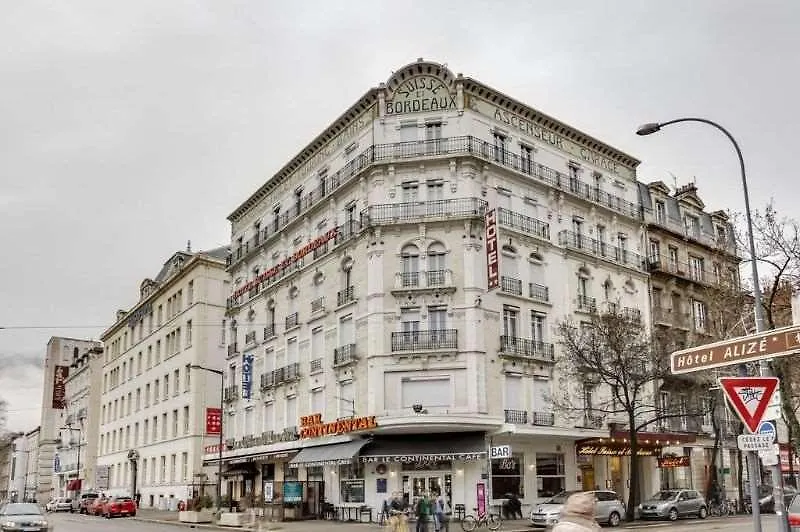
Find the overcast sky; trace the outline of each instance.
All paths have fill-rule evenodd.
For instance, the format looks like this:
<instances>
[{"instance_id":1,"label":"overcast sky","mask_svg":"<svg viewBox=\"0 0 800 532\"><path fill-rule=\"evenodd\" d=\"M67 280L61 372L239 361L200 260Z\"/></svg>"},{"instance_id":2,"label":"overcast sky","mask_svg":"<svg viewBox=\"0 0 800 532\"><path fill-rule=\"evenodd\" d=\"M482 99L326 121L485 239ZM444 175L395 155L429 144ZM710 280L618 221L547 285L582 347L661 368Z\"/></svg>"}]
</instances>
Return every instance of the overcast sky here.
<instances>
[{"instance_id":1,"label":"overcast sky","mask_svg":"<svg viewBox=\"0 0 800 532\"><path fill-rule=\"evenodd\" d=\"M38 370L50 335L97 338L117 310L137 301L139 281L155 274L168 256L191 240L194 250L228 244L230 228L224 217L362 94L417 57L445 63L454 71L477 79L641 159L639 179L682 183L695 179L708 208L743 210L737 160L727 140L713 129L699 125L679 125L647 138L633 134L639 124L695 114L719 121L738 138L746 159L754 206L762 206L774 196L778 209L800 219L796 151L800 118L797 101L800 4L797 0L544 1L385 2L381 1L313 2L139 0L135 2L89 0L66 2L29 0L4 3L0 24L0 270L0 326L43 326L38 329L0 330L0 395L10 402L9 427L27 430L37 425L41 380Z\"/></svg>"}]
</instances>

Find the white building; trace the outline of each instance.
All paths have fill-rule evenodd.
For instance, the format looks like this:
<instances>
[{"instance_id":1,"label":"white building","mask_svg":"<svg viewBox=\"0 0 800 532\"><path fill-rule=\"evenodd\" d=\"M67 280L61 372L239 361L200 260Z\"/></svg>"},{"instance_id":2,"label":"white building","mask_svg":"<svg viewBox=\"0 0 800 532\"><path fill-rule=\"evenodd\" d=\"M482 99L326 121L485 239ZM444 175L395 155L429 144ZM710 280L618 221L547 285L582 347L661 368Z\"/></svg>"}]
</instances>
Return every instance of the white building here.
<instances>
[{"instance_id":1,"label":"white building","mask_svg":"<svg viewBox=\"0 0 800 532\"><path fill-rule=\"evenodd\" d=\"M12 464L8 492L8 500L20 502L27 500L33 500L36 496L38 484L38 472L39 426L26 434L21 434L13 440L11 448L11 456Z\"/></svg>"},{"instance_id":2,"label":"white building","mask_svg":"<svg viewBox=\"0 0 800 532\"><path fill-rule=\"evenodd\" d=\"M97 456L97 437L100 417L101 369L103 349L98 346L79 353L74 353L69 375L66 381L66 393L67 401L63 425L59 427L61 443L57 444L60 466L57 474L56 493L63 496L73 496L85 490L94 488L94 475Z\"/></svg>"},{"instance_id":3,"label":"white building","mask_svg":"<svg viewBox=\"0 0 800 532\"><path fill-rule=\"evenodd\" d=\"M369 505L377 512L386 497L397 490L410 500L424 491L445 491L454 505L474 508L478 481L491 476L487 489L497 496L516 490L528 507L562 489L594 484L625 490L626 465L590 455L592 479L584 479L575 448L587 439L609 437L609 427L592 415L590 396L587 415L575 420L554 414L545 399L554 386L555 324L568 317L577 320L611 304L628 310L650 324L646 267L641 255L644 237L635 181L636 159L472 79L453 74L444 66L420 60L397 70L386 83L369 91L230 215L232 226L231 286L225 417L225 492L235 499L250 493L280 501L288 515L317 514L322 497L335 504ZM487 468L487 446L510 444L514 455ZM654 461L643 482L645 494L657 486Z\"/></svg>"},{"instance_id":4,"label":"white building","mask_svg":"<svg viewBox=\"0 0 800 532\"><path fill-rule=\"evenodd\" d=\"M206 481L202 466L203 447L207 444L205 433L205 408L219 406L220 379L214 375L189 369L196 364L218 369L224 361L224 342L219 330L225 311L225 296L229 291L224 259L228 252L227 247L206 252L176 252L165 264L154 280L146 279L140 285L139 301L128 311L118 311L116 323L102 334L105 347L102 370L96 488L108 493L141 494L141 506L174 507L179 500L185 500Z\"/></svg>"},{"instance_id":5,"label":"white building","mask_svg":"<svg viewBox=\"0 0 800 532\"><path fill-rule=\"evenodd\" d=\"M61 457L57 448L61 444L62 430L66 423L68 401L66 385L75 356L94 348L100 348L101 344L95 341L58 337L52 337L48 342L44 368L43 389L40 428L37 457L38 466L36 500L45 502L63 493L63 487L54 483L54 473L59 473L61 469Z\"/></svg>"}]
</instances>

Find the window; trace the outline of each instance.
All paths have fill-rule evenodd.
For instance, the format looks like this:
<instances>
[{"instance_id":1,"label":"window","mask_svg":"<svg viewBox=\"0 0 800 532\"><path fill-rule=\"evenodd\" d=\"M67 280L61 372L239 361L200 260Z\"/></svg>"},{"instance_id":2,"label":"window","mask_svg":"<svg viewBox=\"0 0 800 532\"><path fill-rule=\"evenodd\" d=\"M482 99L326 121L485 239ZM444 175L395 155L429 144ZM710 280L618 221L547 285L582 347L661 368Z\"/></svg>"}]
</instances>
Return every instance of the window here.
<instances>
[{"instance_id":1,"label":"window","mask_svg":"<svg viewBox=\"0 0 800 532\"><path fill-rule=\"evenodd\" d=\"M286 426L290 427L298 425L299 421L297 405L297 396L293 397L287 398L286 405Z\"/></svg>"},{"instance_id":2,"label":"window","mask_svg":"<svg viewBox=\"0 0 800 532\"><path fill-rule=\"evenodd\" d=\"M173 396L177 396L180 392L180 369L175 369L173 375L174 376L173 383Z\"/></svg>"},{"instance_id":3,"label":"window","mask_svg":"<svg viewBox=\"0 0 800 532\"><path fill-rule=\"evenodd\" d=\"M401 252L401 283L402 287L412 287L419 286L419 252L417 247L413 245L406 245Z\"/></svg>"},{"instance_id":4,"label":"window","mask_svg":"<svg viewBox=\"0 0 800 532\"><path fill-rule=\"evenodd\" d=\"M617 237L617 241L618 253L617 260L626 263L628 262L628 238L626 234L622 233L618 233Z\"/></svg>"},{"instance_id":5,"label":"window","mask_svg":"<svg viewBox=\"0 0 800 532\"><path fill-rule=\"evenodd\" d=\"M406 333L411 333L419 331L419 327L421 318L419 308L407 309L401 309L401 330Z\"/></svg>"},{"instance_id":6,"label":"window","mask_svg":"<svg viewBox=\"0 0 800 532\"><path fill-rule=\"evenodd\" d=\"M158 418L159 417L155 416L152 419L152 440L153 442L158 441Z\"/></svg>"},{"instance_id":7,"label":"window","mask_svg":"<svg viewBox=\"0 0 800 532\"><path fill-rule=\"evenodd\" d=\"M656 263L660 261L660 242L656 240L649 240L649 260Z\"/></svg>"},{"instance_id":8,"label":"window","mask_svg":"<svg viewBox=\"0 0 800 532\"><path fill-rule=\"evenodd\" d=\"M535 379L532 382L531 394L532 410L534 413L534 422L535 424L537 415L543 414L549 416L548 412L552 412L553 407L550 403L551 389L551 385L549 380Z\"/></svg>"},{"instance_id":9,"label":"window","mask_svg":"<svg viewBox=\"0 0 800 532\"><path fill-rule=\"evenodd\" d=\"M692 300L692 305L694 325L695 330L702 332L706 330L706 307L704 303L700 301Z\"/></svg>"},{"instance_id":10,"label":"window","mask_svg":"<svg viewBox=\"0 0 800 532\"><path fill-rule=\"evenodd\" d=\"M673 272L678 271L678 248L671 246L668 247L669 270Z\"/></svg>"},{"instance_id":11,"label":"window","mask_svg":"<svg viewBox=\"0 0 800 532\"><path fill-rule=\"evenodd\" d=\"M139 424L138 422L134 424L133 447L134 446L135 447L139 445Z\"/></svg>"},{"instance_id":12,"label":"window","mask_svg":"<svg viewBox=\"0 0 800 532\"><path fill-rule=\"evenodd\" d=\"M311 391L311 404L310 413L318 413L322 414L323 419L325 419L324 396L323 388L319 388Z\"/></svg>"},{"instance_id":13,"label":"window","mask_svg":"<svg viewBox=\"0 0 800 532\"><path fill-rule=\"evenodd\" d=\"M440 307L428 307L429 326L429 330L434 331L444 331L447 327L447 313L446 308Z\"/></svg>"},{"instance_id":14,"label":"window","mask_svg":"<svg viewBox=\"0 0 800 532\"><path fill-rule=\"evenodd\" d=\"M156 404L159 402L160 398L160 382L157 378L154 382L154 384L153 403Z\"/></svg>"},{"instance_id":15,"label":"window","mask_svg":"<svg viewBox=\"0 0 800 532\"><path fill-rule=\"evenodd\" d=\"M519 310L513 307L504 306L503 311L503 335L509 337L518 337Z\"/></svg>"},{"instance_id":16,"label":"window","mask_svg":"<svg viewBox=\"0 0 800 532\"><path fill-rule=\"evenodd\" d=\"M297 337L292 337L287 340L286 360L287 364L293 364L298 362L299 350Z\"/></svg>"},{"instance_id":17,"label":"window","mask_svg":"<svg viewBox=\"0 0 800 532\"><path fill-rule=\"evenodd\" d=\"M532 172L533 162L533 151L532 147L525 145L520 145L521 169L523 173L529 174Z\"/></svg>"},{"instance_id":18,"label":"window","mask_svg":"<svg viewBox=\"0 0 800 532\"><path fill-rule=\"evenodd\" d=\"M699 224L699 220L696 216L690 215L685 215L685 224L686 230L688 235L695 238L699 238L700 228Z\"/></svg>"},{"instance_id":19,"label":"window","mask_svg":"<svg viewBox=\"0 0 800 532\"><path fill-rule=\"evenodd\" d=\"M179 434L179 413L177 409L174 409L172 415L172 422L173 420L172 427L172 434L173 438L177 438Z\"/></svg>"},{"instance_id":20,"label":"window","mask_svg":"<svg viewBox=\"0 0 800 532\"><path fill-rule=\"evenodd\" d=\"M170 458L170 482L175 482L176 478L176 472L177 474L176 467L176 458L177 458L175 454L172 454Z\"/></svg>"},{"instance_id":21,"label":"window","mask_svg":"<svg viewBox=\"0 0 800 532\"><path fill-rule=\"evenodd\" d=\"M194 300L194 284L193 280L188 282L187 293L187 306L193 304Z\"/></svg>"},{"instance_id":22,"label":"window","mask_svg":"<svg viewBox=\"0 0 800 532\"><path fill-rule=\"evenodd\" d=\"M139 375L142 373L142 369L143 353L140 351L137 356L137 375Z\"/></svg>"},{"instance_id":23,"label":"window","mask_svg":"<svg viewBox=\"0 0 800 532\"><path fill-rule=\"evenodd\" d=\"M186 347L190 347L192 343L192 320L188 320L186 324Z\"/></svg>"},{"instance_id":24,"label":"window","mask_svg":"<svg viewBox=\"0 0 800 532\"><path fill-rule=\"evenodd\" d=\"M183 451L181 461L181 482L188 482L188 453Z\"/></svg>"},{"instance_id":25,"label":"window","mask_svg":"<svg viewBox=\"0 0 800 532\"><path fill-rule=\"evenodd\" d=\"M512 457L501 459L491 461L492 466L492 493L497 494L504 494L511 493L515 494L520 498L524 497L524 460L523 455L513 454Z\"/></svg>"},{"instance_id":26,"label":"window","mask_svg":"<svg viewBox=\"0 0 800 532\"><path fill-rule=\"evenodd\" d=\"M145 388L145 400L144 404L145 408L149 407L150 403L151 387L152 386L148 383Z\"/></svg>"},{"instance_id":27,"label":"window","mask_svg":"<svg viewBox=\"0 0 800 532\"><path fill-rule=\"evenodd\" d=\"M713 423L712 416L713 418L713 401L708 397L701 397L700 403L702 416L702 424L706 426L711 427Z\"/></svg>"},{"instance_id":28,"label":"window","mask_svg":"<svg viewBox=\"0 0 800 532\"><path fill-rule=\"evenodd\" d=\"M692 280L699 281L704 281L704 259L690 255L689 258L690 276Z\"/></svg>"},{"instance_id":29,"label":"window","mask_svg":"<svg viewBox=\"0 0 800 532\"><path fill-rule=\"evenodd\" d=\"M163 400L167 400L169 396L169 375L165 375L163 379Z\"/></svg>"},{"instance_id":30,"label":"window","mask_svg":"<svg viewBox=\"0 0 800 532\"><path fill-rule=\"evenodd\" d=\"M168 437L168 419L167 414L166 412L162 414L161 425L161 439L165 441Z\"/></svg>"},{"instance_id":31,"label":"window","mask_svg":"<svg viewBox=\"0 0 800 532\"><path fill-rule=\"evenodd\" d=\"M531 338L534 343L540 343L545 341L546 319L546 314L535 311L531 311Z\"/></svg>"},{"instance_id":32,"label":"window","mask_svg":"<svg viewBox=\"0 0 800 532\"><path fill-rule=\"evenodd\" d=\"M149 370L152 366L152 346L148 346L147 350L146 367Z\"/></svg>"},{"instance_id":33,"label":"window","mask_svg":"<svg viewBox=\"0 0 800 532\"><path fill-rule=\"evenodd\" d=\"M402 408L412 408L414 404L422 404L424 408L435 407L448 407L452 406L452 383L449 375L439 375L428 377L404 377L401 381Z\"/></svg>"},{"instance_id":34,"label":"window","mask_svg":"<svg viewBox=\"0 0 800 532\"><path fill-rule=\"evenodd\" d=\"M666 222L666 209L664 201L656 200L655 204L656 222L663 224Z\"/></svg>"},{"instance_id":35,"label":"window","mask_svg":"<svg viewBox=\"0 0 800 532\"><path fill-rule=\"evenodd\" d=\"M523 381L522 376L506 374L505 377L505 400L504 402L506 410L520 411L525 415L524 398ZM519 422L515 419L509 419L509 414L507 411L506 416L506 422Z\"/></svg>"},{"instance_id":36,"label":"window","mask_svg":"<svg viewBox=\"0 0 800 532\"><path fill-rule=\"evenodd\" d=\"M414 142L418 141L418 133L417 131L418 127L416 121L410 121L408 122L404 122L400 124L400 138L401 142Z\"/></svg>"},{"instance_id":37,"label":"window","mask_svg":"<svg viewBox=\"0 0 800 532\"><path fill-rule=\"evenodd\" d=\"M344 382L339 384L339 392L337 401L338 405L337 412L339 418L346 417L355 416L355 387L352 381L350 382Z\"/></svg>"},{"instance_id":38,"label":"window","mask_svg":"<svg viewBox=\"0 0 800 532\"><path fill-rule=\"evenodd\" d=\"M560 453L536 453L536 472L537 498L549 498L565 490L565 478L564 455Z\"/></svg>"},{"instance_id":39,"label":"window","mask_svg":"<svg viewBox=\"0 0 800 532\"><path fill-rule=\"evenodd\" d=\"M402 198L402 203L416 203L418 200L418 182L405 182L401 184ZM414 212L412 209L410 212Z\"/></svg>"},{"instance_id":40,"label":"window","mask_svg":"<svg viewBox=\"0 0 800 532\"><path fill-rule=\"evenodd\" d=\"M186 364L184 374L184 392L189 392L191 388L191 364Z\"/></svg>"},{"instance_id":41,"label":"window","mask_svg":"<svg viewBox=\"0 0 800 532\"><path fill-rule=\"evenodd\" d=\"M189 434L190 430L190 411L189 406L183 406L183 434Z\"/></svg>"},{"instance_id":42,"label":"window","mask_svg":"<svg viewBox=\"0 0 800 532\"><path fill-rule=\"evenodd\" d=\"M506 136L496 131L493 135L495 156L495 161L505 162L507 157L508 151L508 140Z\"/></svg>"},{"instance_id":43,"label":"window","mask_svg":"<svg viewBox=\"0 0 800 532\"><path fill-rule=\"evenodd\" d=\"M148 443L149 433L149 420L145 418L143 426L142 443L144 445Z\"/></svg>"}]
</instances>

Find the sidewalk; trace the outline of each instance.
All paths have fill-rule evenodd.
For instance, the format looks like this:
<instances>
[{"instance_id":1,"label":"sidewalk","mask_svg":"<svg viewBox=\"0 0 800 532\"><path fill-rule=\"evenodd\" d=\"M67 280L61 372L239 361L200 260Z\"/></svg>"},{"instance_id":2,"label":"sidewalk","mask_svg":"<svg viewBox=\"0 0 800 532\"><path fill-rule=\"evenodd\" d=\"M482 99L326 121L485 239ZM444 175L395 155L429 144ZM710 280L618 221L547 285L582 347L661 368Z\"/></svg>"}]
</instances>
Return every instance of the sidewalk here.
<instances>
[{"instance_id":1,"label":"sidewalk","mask_svg":"<svg viewBox=\"0 0 800 532\"><path fill-rule=\"evenodd\" d=\"M345 531L356 530L378 530L378 525L374 523L367 523L321 520L309 520L307 521L262 522L262 530L279 530L289 532L302 532L327 529L332 529ZM147 509L140 508L135 519L139 521L173 525L177 527L184 526L198 529L235 531L240 530L253 530L249 527L222 527L212 524L200 524L182 523L178 521L178 512ZM501 531L506 532L529 532L533 531L528 520L515 520L513 521L504 521ZM450 526L450 532L461 532L461 527L457 521L451 521ZM413 532L414 528L413 522L409 528Z\"/></svg>"}]
</instances>

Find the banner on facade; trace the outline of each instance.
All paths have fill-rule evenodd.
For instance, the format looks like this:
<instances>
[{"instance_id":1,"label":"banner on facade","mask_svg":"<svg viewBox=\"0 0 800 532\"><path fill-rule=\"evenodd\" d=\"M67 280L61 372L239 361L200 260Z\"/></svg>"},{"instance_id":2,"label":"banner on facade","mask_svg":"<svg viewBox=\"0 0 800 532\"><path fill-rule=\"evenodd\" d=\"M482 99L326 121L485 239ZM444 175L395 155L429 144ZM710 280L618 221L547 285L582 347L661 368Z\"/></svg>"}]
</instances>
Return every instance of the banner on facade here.
<instances>
[{"instance_id":1,"label":"banner on facade","mask_svg":"<svg viewBox=\"0 0 800 532\"><path fill-rule=\"evenodd\" d=\"M242 399L251 399L252 395L252 383L253 355L245 353L242 357Z\"/></svg>"},{"instance_id":2,"label":"banner on facade","mask_svg":"<svg viewBox=\"0 0 800 532\"><path fill-rule=\"evenodd\" d=\"M53 381L52 409L66 409L66 380L69 374L69 366L55 366Z\"/></svg>"},{"instance_id":3,"label":"banner on facade","mask_svg":"<svg viewBox=\"0 0 800 532\"><path fill-rule=\"evenodd\" d=\"M211 407L206 407L206 434L213 435L220 435L222 428L222 412L221 408Z\"/></svg>"},{"instance_id":4,"label":"banner on facade","mask_svg":"<svg viewBox=\"0 0 800 532\"><path fill-rule=\"evenodd\" d=\"M666 469L670 468L685 467L690 467L690 456L662 456L657 458L658 467Z\"/></svg>"},{"instance_id":5,"label":"banner on facade","mask_svg":"<svg viewBox=\"0 0 800 532\"><path fill-rule=\"evenodd\" d=\"M500 282L499 269L499 257L497 235L497 227L496 212L494 208L485 214L485 235L487 259L487 289L490 290L499 287Z\"/></svg>"}]
</instances>

